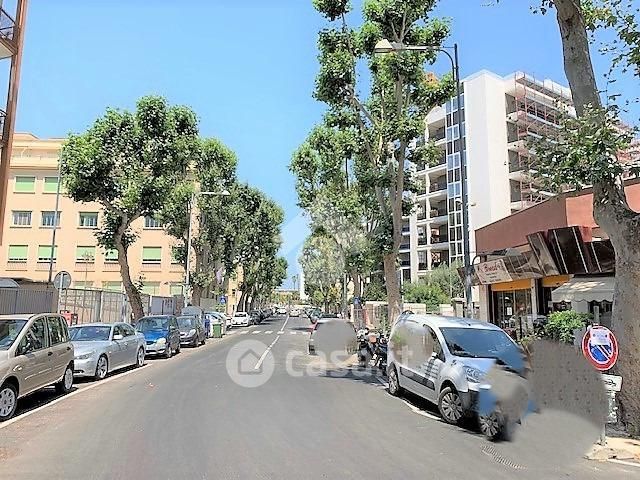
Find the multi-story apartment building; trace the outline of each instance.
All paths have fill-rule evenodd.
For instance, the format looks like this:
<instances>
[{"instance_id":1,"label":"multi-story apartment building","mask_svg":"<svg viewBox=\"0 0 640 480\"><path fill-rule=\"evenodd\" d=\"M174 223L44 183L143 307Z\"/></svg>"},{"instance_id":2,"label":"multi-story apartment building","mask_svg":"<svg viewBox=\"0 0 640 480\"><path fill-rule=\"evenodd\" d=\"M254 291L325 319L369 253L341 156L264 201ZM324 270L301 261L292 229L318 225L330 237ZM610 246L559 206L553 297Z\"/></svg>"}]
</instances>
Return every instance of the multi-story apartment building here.
<instances>
[{"instance_id":1,"label":"multi-story apartment building","mask_svg":"<svg viewBox=\"0 0 640 480\"><path fill-rule=\"evenodd\" d=\"M27 11L27 0L15 0L11 2L0 1L0 65L4 65L8 75L6 98L4 109L0 109L0 241L2 240L3 228L3 218L6 211L6 198L5 191L9 174L11 154L17 104L23 46L24 42L24 29ZM13 6L16 10L11 12L7 11L8 6Z\"/></svg>"},{"instance_id":2,"label":"multi-story apartment building","mask_svg":"<svg viewBox=\"0 0 640 480\"><path fill-rule=\"evenodd\" d=\"M463 260L462 202L460 148L465 144L468 182L470 249L471 259L476 255L474 230L535 204L550 196L535 177L535 161L530 155L527 140L551 132L558 127L559 116L563 113L575 115L569 89L549 80L540 81L521 72L504 77L483 70L463 80L462 104L459 109L455 97L430 113L426 120L425 137L439 147L441 156L435 165L417 165L415 175L421 188L415 199L416 207L410 216L405 217L403 230L404 240L400 249L401 281L414 281L439 265ZM463 123L462 133L458 127L458 115L462 115Z\"/></svg>"},{"instance_id":3,"label":"multi-story apartment building","mask_svg":"<svg viewBox=\"0 0 640 480\"><path fill-rule=\"evenodd\" d=\"M58 216L56 220L56 193L58 186L58 159L63 139L40 139L29 133L19 133L15 135L6 199L7 211L4 220L5 235L0 243L0 276L45 283L60 270L68 271L72 277L72 288L92 288L123 292L122 280L116 252L98 247L95 235L103 220L102 210L97 203L77 203L62 193L59 198ZM182 295L185 278L184 266L175 259L172 253L177 240L167 234L155 218L141 218L132 225L139 237L129 249L128 256L132 278L136 281L141 279L144 293L163 296ZM58 225L52 262L52 234L57 220ZM237 283L232 280L229 290L234 295L237 290Z\"/></svg>"}]
</instances>

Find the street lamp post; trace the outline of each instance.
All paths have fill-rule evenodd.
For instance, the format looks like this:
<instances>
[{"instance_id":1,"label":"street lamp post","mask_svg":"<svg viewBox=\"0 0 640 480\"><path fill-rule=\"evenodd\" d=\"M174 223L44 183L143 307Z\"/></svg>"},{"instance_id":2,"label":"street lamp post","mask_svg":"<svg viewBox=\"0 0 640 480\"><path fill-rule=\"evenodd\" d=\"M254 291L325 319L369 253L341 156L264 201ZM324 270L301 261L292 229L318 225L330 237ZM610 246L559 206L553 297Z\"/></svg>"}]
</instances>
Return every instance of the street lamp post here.
<instances>
[{"instance_id":1,"label":"street lamp post","mask_svg":"<svg viewBox=\"0 0 640 480\"><path fill-rule=\"evenodd\" d=\"M401 43L391 42L385 39L378 42L374 49L374 53L392 53L404 51L417 51L421 52L436 51L446 54L450 61L456 85L456 98L458 114L458 119L457 123L460 142L461 184L462 210L462 222L464 259L465 279L465 296L467 315L472 315L471 263L470 257L469 216L468 187L465 145L463 139L463 124L461 110L461 83L459 70L458 51L457 43L452 47L421 46L405 45ZM448 51L453 49L453 55Z\"/></svg>"},{"instance_id":2,"label":"street lamp post","mask_svg":"<svg viewBox=\"0 0 640 480\"><path fill-rule=\"evenodd\" d=\"M48 280L48 284L51 284L53 277L53 271L54 257L56 238L56 233L58 228L59 216L60 185L61 181L61 177L60 160L58 160L58 167L57 171L58 179L56 189L55 209L54 216L54 222L52 234L50 255L49 262Z\"/></svg>"},{"instance_id":3,"label":"street lamp post","mask_svg":"<svg viewBox=\"0 0 640 480\"><path fill-rule=\"evenodd\" d=\"M193 207L197 196L203 195L208 196L229 196L230 192L226 189L220 192L207 191L193 192L190 198L188 208L189 208L188 221L187 243L186 256L186 266L185 286L183 294L185 306L187 305L189 299L191 275L190 274L190 269L191 265L190 258L192 238L192 225Z\"/></svg>"}]
</instances>

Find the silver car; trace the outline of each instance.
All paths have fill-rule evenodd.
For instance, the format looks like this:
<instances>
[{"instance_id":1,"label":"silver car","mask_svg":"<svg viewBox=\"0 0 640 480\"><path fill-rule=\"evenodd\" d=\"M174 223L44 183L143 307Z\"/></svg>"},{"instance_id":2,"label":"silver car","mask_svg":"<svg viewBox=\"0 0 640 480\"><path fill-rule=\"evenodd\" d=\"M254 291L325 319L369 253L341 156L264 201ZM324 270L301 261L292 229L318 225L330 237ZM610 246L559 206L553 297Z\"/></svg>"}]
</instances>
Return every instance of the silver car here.
<instances>
[{"instance_id":1,"label":"silver car","mask_svg":"<svg viewBox=\"0 0 640 480\"><path fill-rule=\"evenodd\" d=\"M74 369L74 376L79 377L92 377L98 380L104 379L109 372L132 365L140 367L144 364L146 349L146 343L144 335L136 331L131 325L124 323L107 324L103 323L93 323L70 327L70 336L75 350Z\"/></svg>"},{"instance_id":2,"label":"silver car","mask_svg":"<svg viewBox=\"0 0 640 480\"><path fill-rule=\"evenodd\" d=\"M486 382L485 376L494 365L500 366L518 378L523 379L525 364L522 352L509 335L493 324L472 319L427 315L402 314L392 328L388 350L388 364L389 392L396 396L404 389L416 394L437 405L443 418L447 423L458 424L466 416L474 416L478 411L478 391L491 388ZM490 418L480 415L478 419L483 433L492 438L498 435L502 427L494 415Z\"/></svg>"},{"instance_id":3,"label":"silver car","mask_svg":"<svg viewBox=\"0 0 640 480\"><path fill-rule=\"evenodd\" d=\"M46 386L54 384L58 393L68 393L73 385L74 351L70 341L66 321L61 315L52 314L40 314L6 315L0 316L0 422L11 418L15 412L18 399Z\"/></svg>"}]
</instances>

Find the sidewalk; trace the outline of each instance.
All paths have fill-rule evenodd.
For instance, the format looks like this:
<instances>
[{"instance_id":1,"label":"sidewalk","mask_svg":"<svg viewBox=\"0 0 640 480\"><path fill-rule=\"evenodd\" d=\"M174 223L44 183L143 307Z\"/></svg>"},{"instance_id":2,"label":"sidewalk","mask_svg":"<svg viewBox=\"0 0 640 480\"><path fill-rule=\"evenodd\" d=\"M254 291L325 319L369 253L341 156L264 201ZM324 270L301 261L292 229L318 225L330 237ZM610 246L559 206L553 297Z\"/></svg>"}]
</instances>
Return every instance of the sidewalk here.
<instances>
[{"instance_id":1,"label":"sidewalk","mask_svg":"<svg viewBox=\"0 0 640 480\"><path fill-rule=\"evenodd\" d=\"M584 457L590 460L605 461L613 459L636 463L640 466L640 440L618 436L612 437L606 436L606 446L595 444L592 448Z\"/></svg>"}]
</instances>

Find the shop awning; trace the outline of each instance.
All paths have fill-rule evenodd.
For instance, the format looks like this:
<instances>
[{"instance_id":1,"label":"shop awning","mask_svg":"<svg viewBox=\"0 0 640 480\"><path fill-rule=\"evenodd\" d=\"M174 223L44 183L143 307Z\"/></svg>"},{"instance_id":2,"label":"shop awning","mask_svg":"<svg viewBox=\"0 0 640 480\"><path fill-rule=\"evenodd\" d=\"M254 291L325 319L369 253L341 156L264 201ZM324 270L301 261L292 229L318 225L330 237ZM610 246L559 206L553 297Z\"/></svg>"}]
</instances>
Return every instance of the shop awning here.
<instances>
[{"instance_id":1,"label":"shop awning","mask_svg":"<svg viewBox=\"0 0 640 480\"><path fill-rule=\"evenodd\" d=\"M614 277L574 277L563 285L552 291L552 302L604 301L613 302L614 282Z\"/></svg>"}]
</instances>

